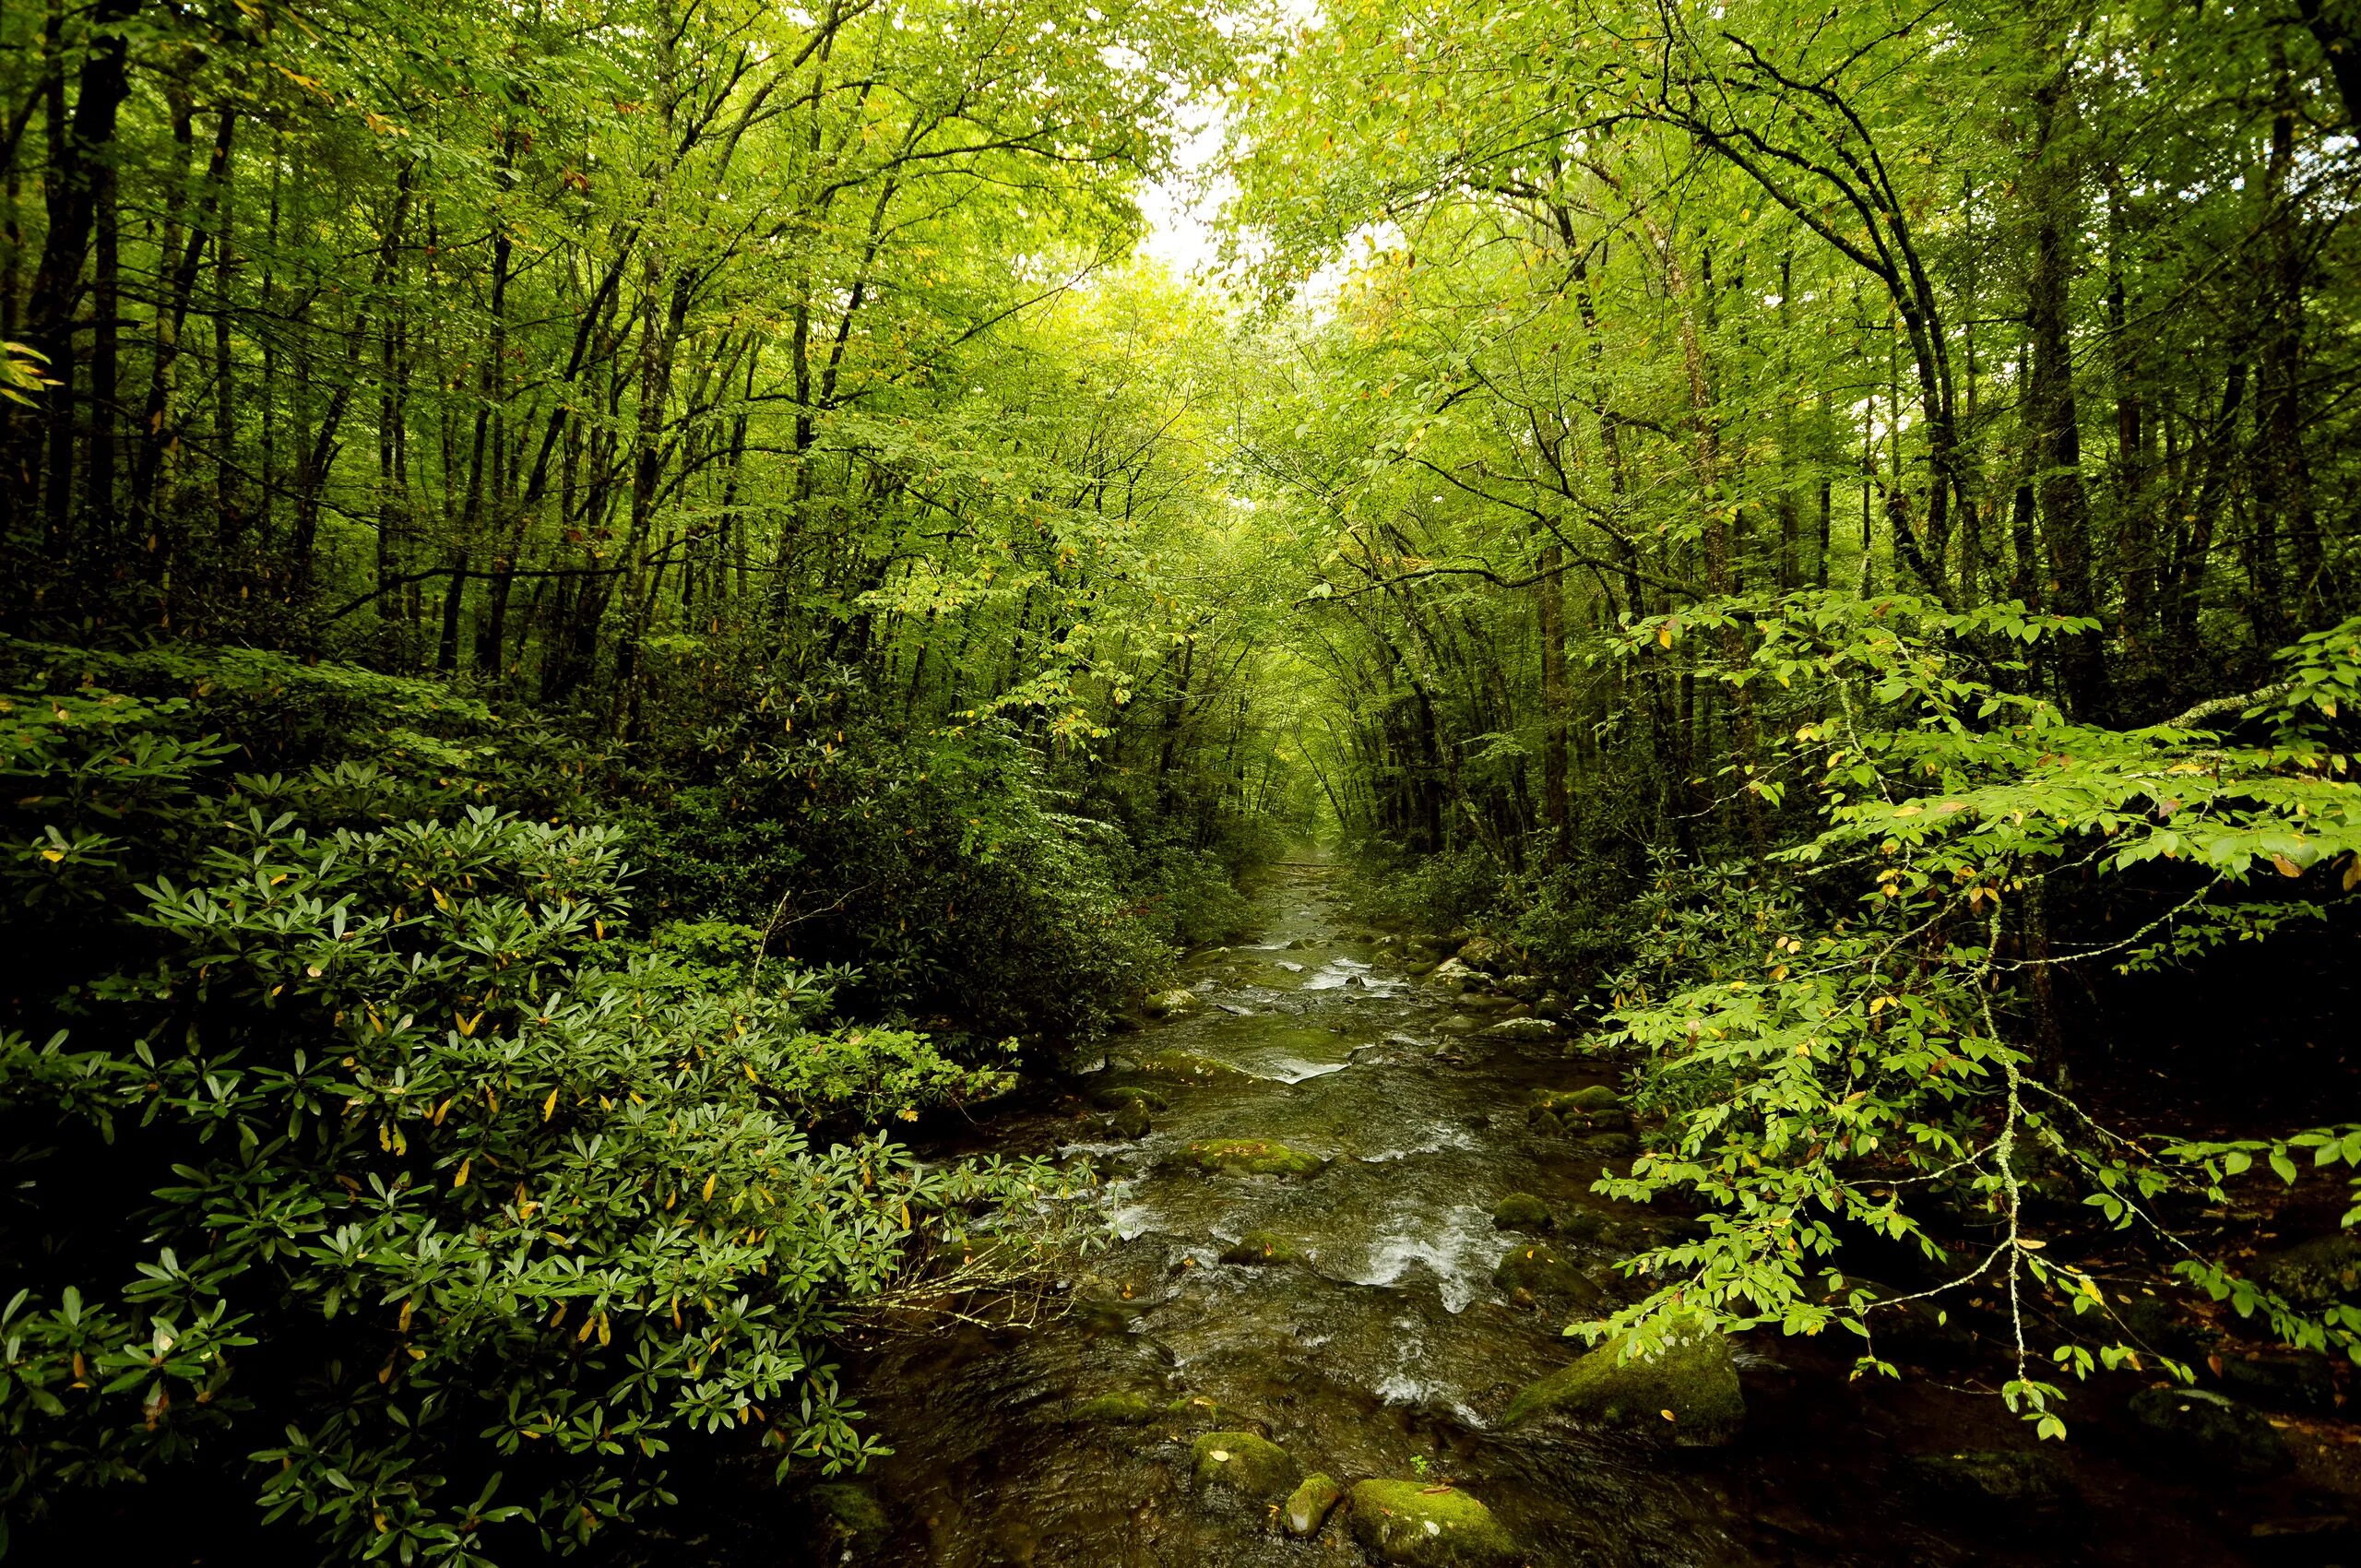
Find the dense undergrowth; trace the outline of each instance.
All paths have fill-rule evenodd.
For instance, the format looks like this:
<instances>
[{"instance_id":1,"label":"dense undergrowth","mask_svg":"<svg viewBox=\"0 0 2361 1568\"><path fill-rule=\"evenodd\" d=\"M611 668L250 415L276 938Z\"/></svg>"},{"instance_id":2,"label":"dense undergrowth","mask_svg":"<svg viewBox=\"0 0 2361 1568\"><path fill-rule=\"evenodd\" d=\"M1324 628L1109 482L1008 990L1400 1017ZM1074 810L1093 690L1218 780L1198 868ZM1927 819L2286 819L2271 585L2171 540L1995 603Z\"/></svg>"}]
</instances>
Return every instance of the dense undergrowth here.
<instances>
[{"instance_id":1,"label":"dense undergrowth","mask_svg":"<svg viewBox=\"0 0 2361 1568\"><path fill-rule=\"evenodd\" d=\"M10 1180L0 1240L15 1276L4 1313L9 1511L41 1540L62 1539L111 1485L211 1474L356 1556L467 1560L529 1541L564 1548L666 1501L668 1454L688 1438L735 1428L789 1465L857 1465L869 1445L830 1365L830 1339L938 1255L1028 1254L1081 1223L1086 1182L1033 1165L925 1166L896 1138L932 1111L988 1101L1158 976L1174 947L1234 918L1227 867L1210 852L1133 849L1115 826L1051 809L1041 770L1012 739L884 741L847 699L765 691L745 705L772 738L710 731L673 749L607 746L427 683L255 651L170 646L116 654L14 640L0 646L10 840L0 1129Z\"/></svg>"}]
</instances>

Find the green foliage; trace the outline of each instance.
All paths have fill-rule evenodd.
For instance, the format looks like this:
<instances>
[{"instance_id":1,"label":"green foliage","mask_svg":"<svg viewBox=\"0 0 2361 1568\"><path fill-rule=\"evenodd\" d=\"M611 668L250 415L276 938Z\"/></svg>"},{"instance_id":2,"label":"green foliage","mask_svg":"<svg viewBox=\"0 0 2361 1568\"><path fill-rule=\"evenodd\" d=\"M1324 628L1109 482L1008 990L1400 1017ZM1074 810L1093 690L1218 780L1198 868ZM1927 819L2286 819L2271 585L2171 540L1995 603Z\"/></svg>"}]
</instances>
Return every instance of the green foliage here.
<instances>
[{"instance_id":1,"label":"green foliage","mask_svg":"<svg viewBox=\"0 0 2361 1568\"><path fill-rule=\"evenodd\" d=\"M420 788L465 801L483 781L341 759L294 775L222 778L224 742L174 733L193 702L21 681L9 694L7 771L21 821L3 870L11 903L30 906L53 928L13 959L7 979L30 1028L0 1033L0 1108L11 1136L36 1137L15 1155L1 1414L12 1437L6 1510L21 1518L91 1485L195 1461L234 1476L250 1453L267 1516L311 1526L340 1553L484 1562L504 1538L567 1550L669 1498L663 1458L687 1434L742 1430L781 1464L859 1465L872 1450L836 1384L826 1344L860 1307L922 1265L931 1246L1000 1239L1005 1204L1025 1216L1009 1244L1046 1238L1068 1181L1033 1166L920 1168L881 1130L1001 1091L1003 1066L946 1059L923 1035L830 1021L836 973L759 956L760 930L725 921L675 922L631 936L625 836L619 828L531 820L491 803L420 814ZM233 657L198 683L272 675L297 706L416 696L353 673ZM411 748L414 768L448 760L435 746Z\"/></svg>"},{"instance_id":2,"label":"green foliage","mask_svg":"<svg viewBox=\"0 0 2361 1568\"><path fill-rule=\"evenodd\" d=\"M1644 1154L1601 1190L1641 1200L1680 1190L1708 1203L1707 1235L1651 1253L1636 1267L1667 1281L1645 1301L1585 1331L1661 1333L1688 1310L1809 1334L1833 1324L1871 1335L1878 1318L1871 1292L1846 1284L1845 1240L1864 1234L1915 1247L1950 1275L1924 1295L1999 1289L2010 1303L2018 1365L2002 1396L2050 1435L2063 1430L2023 1324L2029 1294L2061 1313L2095 1315L2094 1335L2056 1348L2054 1365L2075 1374L2135 1360L2139 1348L2107 1330L2105 1292L2072 1265L2047 1260L2025 1199L2039 1165L2054 1162L2119 1224L2163 1230L2152 1200L2201 1172L2204 1191L2252 1159L2246 1148L2118 1138L2090 1121L2027 1047L2003 978L2081 958L2139 964L2267 927L2313 900L2274 900L2264 913L2197 914L2257 877L2352 881L2361 835L2361 787L2347 778L2350 757L2293 730L2294 716L2332 717L2335 698L2251 705L2271 737L2241 746L2182 722L2127 732L2069 723L2049 702L2003 690L1980 671L2008 668L2001 648L2081 629L2005 606L1953 614L1917 602L1807 597L1705 610L1629 628L1625 654L1645 659L1697 627L1738 629L1747 656L1718 677L1808 692L1824 716L1797 729L1764 791L1791 778L1817 789L1826 827L1779 858L1797 870L1660 879L1637 958L1619 980L1612 1042L1641 1052L1639 1104L1667 1118ZM2047 877L2063 865L2118 878L2159 860L2187 869L2164 908L2131 935L2083 953L2053 953L2027 942ZM2213 1260L2189 1259L2181 1271L2248 1313L2261 1305L2299 1343L2356 1348L2348 1308L2307 1319ZM2350 623L2291 656L2331 687L2361 645L2361 623ZM1980 1254L1954 1259L1928 1229L1982 1229ZM2341 1132L2304 1137L2322 1165L2343 1157ZM1862 1365L1890 1372L1870 1340Z\"/></svg>"}]
</instances>

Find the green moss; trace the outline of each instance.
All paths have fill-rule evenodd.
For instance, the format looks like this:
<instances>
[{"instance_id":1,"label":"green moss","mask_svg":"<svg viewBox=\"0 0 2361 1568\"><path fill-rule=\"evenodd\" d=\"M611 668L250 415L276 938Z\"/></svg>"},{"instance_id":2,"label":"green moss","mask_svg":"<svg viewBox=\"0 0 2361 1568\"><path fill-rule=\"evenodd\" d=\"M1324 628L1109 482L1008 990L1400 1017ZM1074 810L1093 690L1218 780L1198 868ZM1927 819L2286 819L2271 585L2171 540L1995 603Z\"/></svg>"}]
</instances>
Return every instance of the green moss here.
<instances>
[{"instance_id":1,"label":"green moss","mask_svg":"<svg viewBox=\"0 0 2361 1568\"><path fill-rule=\"evenodd\" d=\"M1553 1220L1548 1207L1541 1199L1528 1193L1517 1192L1506 1195L1495 1206L1491 1214L1492 1223L1498 1228L1510 1229L1544 1230L1552 1228Z\"/></svg>"},{"instance_id":2,"label":"green moss","mask_svg":"<svg viewBox=\"0 0 2361 1568\"><path fill-rule=\"evenodd\" d=\"M1196 1083L1251 1081L1252 1075L1230 1064L1190 1052L1174 1051L1156 1053L1138 1063L1139 1071L1157 1076Z\"/></svg>"},{"instance_id":3,"label":"green moss","mask_svg":"<svg viewBox=\"0 0 2361 1568\"><path fill-rule=\"evenodd\" d=\"M1628 1336L1617 1336L1572 1364L1530 1384L1512 1399L1503 1422L1512 1426L1538 1415L1558 1412L1646 1432L1685 1446L1713 1445L1731 1441L1744 1420L1744 1401L1726 1337L1714 1329L1682 1324L1653 1360L1623 1360Z\"/></svg>"},{"instance_id":4,"label":"green moss","mask_svg":"<svg viewBox=\"0 0 2361 1568\"><path fill-rule=\"evenodd\" d=\"M1227 1488L1257 1499L1278 1500L1294 1491L1302 1474L1299 1466L1284 1449L1253 1432L1241 1431L1213 1431L1199 1436L1192 1445L1192 1472L1199 1486Z\"/></svg>"},{"instance_id":5,"label":"green moss","mask_svg":"<svg viewBox=\"0 0 2361 1568\"><path fill-rule=\"evenodd\" d=\"M1126 1102L1118 1109L1111 1119L1113 1132L1127 1139L1136 1140L1147 1136L1153 1127L1147 1107L1143 1100L1134 1099Z\"/></svg>"},{"instance_id":6,"label":"green moss","mask_svg":"<svg viewBox=\"0 0 2361 1568\"><path fill-rule=\"evenodd\" d=\"M1307 1263L1309 1258L1302 1249L1290 1240L1273 1231L1259 1229L1245 1233L1219 1255L1221 1263L1236 1265L1279 1265Z\"/></svg>"},{"instance_id":7,"label":"green moss","mask_svg":"<svg viewBox=\"0 0 2361 1568\"><path fill-rule=\"evenodd\" d=\"M1507 1251L1491 1275L1491 1284L1523 1306L1546 1297L1586 1301L1596 1297L1598 1291L1572 1263L1544 1241L1522 1242Z\"/></svg>"},{"instance_id":8,"label":"green moss","mask_svg":"<svg viewBox=\"0 0 2361 1568\"><path fill-rule=\"evenodd\" d=\"M865 1488L851 1482L825 1482L812 1488L808 1497L821 1517L824 1529L837 1540L872 1550L881 1547L890 1533L890 1523L879 1501Z\"/></svg>"},{"instance_id":9,"label":"green moss","mask_svg":"<svg viewBox=\"0 0 2361 1568\"><path fill-rule=\"evenodd\" d=\"M1504 1568L1519 1560L1514 1541L1480 1502L1454 1489L1430 1487L1418 1481L1371 1479L1356 1484L1350 1494L1350 1524L1355 1539L1380 1562L1422 1568Z\"/></svg>"},{"instance_id":10,"label":"green moss","mask_svg":"<svg viewBox=\"0 0 2361 1568\"><path fill-rule=\"evenodd\" d=\"M1319 1157L1268 1139L1207 1139L1190 1143L1186 1155L1190 1162L1208 1173L1236 1176L1260 1175L1307 1176L1318 1173L1325 1164Z\"/></svg>"},{"instance_id":11,"label":"green moss","mask_svg":"<svg viewBox=\"0 0 2361 1568\"><path fill-rule=\"evenodd\" d=\"M1289 1533L1299 1538L1308 1538L1315 1535L1344 1494L1343 1489L1326 1472L1316 1472L1305 1479L1288 1497L1282 1512L1283 1523Z\"/></svg>"},{"instance_id":12,"label":"green moss","mask_svg":"<svg viewBox=\"0 0 2361 1568\"><path fill-rule=\"evenodd\" d=\"M1077 1421L1131 1425L1142 1424L1152 1420L1166 1407L1163 1401L1145 1394L1133 1391L1120 1391L1102 1394L1077 1401L1071 1409L1072 1418Z\"/></svg>"}]
</instances>

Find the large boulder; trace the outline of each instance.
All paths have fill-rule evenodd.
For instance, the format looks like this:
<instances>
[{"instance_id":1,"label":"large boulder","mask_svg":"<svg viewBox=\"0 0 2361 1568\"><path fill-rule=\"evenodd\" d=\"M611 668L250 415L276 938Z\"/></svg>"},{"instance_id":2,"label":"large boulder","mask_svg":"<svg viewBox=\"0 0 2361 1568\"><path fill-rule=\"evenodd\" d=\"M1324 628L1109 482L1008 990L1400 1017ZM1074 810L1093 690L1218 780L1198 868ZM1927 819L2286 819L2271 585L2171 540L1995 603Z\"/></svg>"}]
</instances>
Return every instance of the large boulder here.
<instances>
[{"instance_id":1,"label":"large boulder","mask_svg":"<svg viewBox=\"0 0 2361 1568\"><path fill-rule=\"evenodd\" d=\"M1519 1561L1514 1540L1480 1503L1454 1488L1409 1480L1370 1479L1357 1484L1350 1492L1350 1527L1355 1539L1379 1562L1421 1568L1506 1568Z\"/></svg>"},{"instance_id":2,"label":"large boulder","mask_svg":"<svg viewBox=\"0 0 2361 1568\"><path fill-rule=\"evenodd\" d=\"M2080 1506L2081 1498L2064 1465L2049 1452L2019 1450L1996 1451L1979 1450L1914 1457L1904 1461L1904 1472L1917 1492L1935 1508L2001 1533L2049 1527Z\"/></svg>"},{"instance_id":3,"label":"large boulder","mask_svg":"<svg viewBox=\"0 0 2361 1568\"><path fill-rule=\"evenodd\" d=\"M1324 1168L1324 1161L1318 1156L1267 1139L1204 1139L1189 1144L1185 1158L1202 1171L1218 1175L1305 1177L1315 1175Z\"/></svg>"},{"instance_id":4,"label":"large boulder","mask_svg":"<svg viewBox=\"0 0 2361 1568\"><path fill-rule=\"evenodd\" d=\"M1287 1498L1296 1489L1302 1476L1300 1467L1284 1449L1255 1433L1244 1431L1214 1431L1200 1435L1192 1445L1192 1473L1199 1487L1228 1489L1256 1500L1276 1501Z\"/></svg>"},{"instance_id":5,"label":"large boulder","mask_svg":"<svg viewBox=\"0 0 2361 1568\"><path fill-rule=\"evenodd\" d=\"M1548 1205L1535 1194L1515 1191L1501 1198L1491 1210L1491 1221L1497 1229L1545 1232L1552 1228L1553 1218Z\"/></svg>"},{"instance_id":6,"label":"large boulder","mask_svg":"<svg viewBox=\"0 0 2361 1568\"><path fill-rule=\"evenodd\" d=\"M1732 1441L1744 1421L1744 1402L1728 1341L1716 1328L1683 1322L1652 1358L1624 1359L1629 1336L1617 1336L1572 1364L1528 1385L1514 1396L1503 1416L1503 1424L1513 1426L1543 1414L1563 1414L1648 1433L1681 1446L1711 1446Z\"/></svg>"},{"instance_id":7,"label":"large boulder","mask_svg":"<svg viewBox=\"0 0 2361 1568\"><path fill-rule=\"evenodd\" d=\"M1491 1275L1491 1283L1516 1306L1534 1306L1546 1299L1588 1306L1598 1299L1599 1291L1581 1271L1545 1241L1536 1241L1517 1244L1505 1253Z\"/></svg>"},{"instance_id":8,"label":"large boulder","mask_svg":"<svg viewBox=\"0 0 2361 1568\"><path fill-rule=\"evenodd\" d=\"M2215 1359L2215 1372L2225 1390L2232 1396L2270 1408L2331 1413L2337 1403L2334 1377L2324 1357L2300 1352L2280 1356L2265 1356L2254 1351L2242 1356L2227 1349Z\"/></svg>"},{"instance_id":9,"label":"large boulder","mask_svg":"<svg viewBox=\"0 0 2361 1568\"><path fill-rule=\"evenodd\" d=\"M1511 974L1501 977L1496 983L1501 992L1521 1002L1533 1003L1544 995L1548 990L1546 980L1540 977L1527 974Z\"/></svg>"},{"instance_id":10,"label":"large boulder","mask_svg":"<svg viewBox=\"0 0 2361 1568\"><path fill-rule=\"evenodd\" d=\"M2142 1448L2159 1466L2205 1475L2260 1480L2283 1473L2293 1467L2294 1456L2277 1429L2260 1412L2221 1395L2199 1389L2165 1386L2142 1389L2129 1400L2126 1410Z\"/></svg>"},{"instance_id":11,"label":"large boulder","mask_svg":"<svg viewBox=\"0 0 2361 1568\"><path fill-rule=\"evenodd\" d=\"M1111 1129L1119 1135L1131 1141L1146 1137L1152 1130L1152 1121L1145 1100L1134 1099L1123 1102L1110 1119Z\"/></svg>"},{"instance_id":12,"label":"large boulder","mask_svg":"<svg viewBox=\"0 0 2361 1568\"><path fill-rule=\"evenodd\" d=\"M1559 1026L1550 1020L1536 1016L1526 1016L1507 1017L1486 1027L1482 1032L1488 1036L1501 1039L1535 1040L1555 1039L1560 1032Z\"/></svg>"},{"instance_id":13,"label":"large boulder","mask_svg":"<svg viewBox=\"0 0 2361 1568\"><path fill-rule=\"evenodd\" d=\"M1489 976L1506 975L1513 968L1515 957L1513 951L1505 944L1490 937L1476 936L1463 944L1455 956L1458 961L1469 968Z\"/></svg>"}]
</instances>

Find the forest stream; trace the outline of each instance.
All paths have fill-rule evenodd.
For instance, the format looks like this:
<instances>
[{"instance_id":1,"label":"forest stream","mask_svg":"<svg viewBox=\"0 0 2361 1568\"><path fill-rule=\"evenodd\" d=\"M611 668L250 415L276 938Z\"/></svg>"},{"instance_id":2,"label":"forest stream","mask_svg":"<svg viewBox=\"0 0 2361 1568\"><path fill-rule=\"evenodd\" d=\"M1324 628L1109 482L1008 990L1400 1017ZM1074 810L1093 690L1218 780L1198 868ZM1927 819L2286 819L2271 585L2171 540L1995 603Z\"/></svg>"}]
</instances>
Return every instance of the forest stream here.
<instances>
[{"instance_id":1,"label":"forest stream","mask_svg":"<svg viewBox=\"0 0 2361 1568\"><path fill-rule=\"evenodd\" d=\"M2049 1445L2032 1472L1996 1481L1950 1455L2031 1446L1996 1401L1933 1380L1846 1383L1845 1348L1755 1334L1736 1351L1749 1412L1743 1436L1726 1448L1686 1448L1539 1421L1504 1431L1501 1413L1516 1390L1581 1353L1560 1327L1631 1289L1612 1265L1682 1222L1591 1193L1605 1156L1629 1152L1626 1134L1573 1137L1528 1113L1537 1094L1611 1082L1606 1063L1568 1057L1562 1035L1502 1021L1509 997L1424 980L1390 942L1354 932L1341 907L1339 869L1301 860L1281 867L1263 894L1267 922L1253 942L1195 955L1183 972L1196 1005L1116 1040L1105 1062L1026 1109L977 1126L963 1152L1086 1156L1109 1176L1117 1239L1065 1283L1065 1300L1021 1330L931 1320L881 1339L852 1371L875 1431L896 1452L860 1479L891 1526L843 1560L898 1564L1242 1565L1367 1562L1341 1508L1309 1542L1285 1530L1279 1507L1195 1479L1197 1437L1227 1429L1266 1433L1306 1473L1446 1483L1488 1505L1529 1564L2220 1563L2282 1538L2301 1550L2324 1520L2252 1522L2272 1500L2177 1492L2090 1444ZM1323 1161L1311 1176L1204 1174L1191 1150L1228 1139L1272 1140ZM1495 1205L1521 1191L1552 1211L1546 1234L1496 1228ZM1134 1098L1150 1107L1153 1131L1133 1142L1111 1132L1109 1110Z\"/></svg>"}]
</instances>

